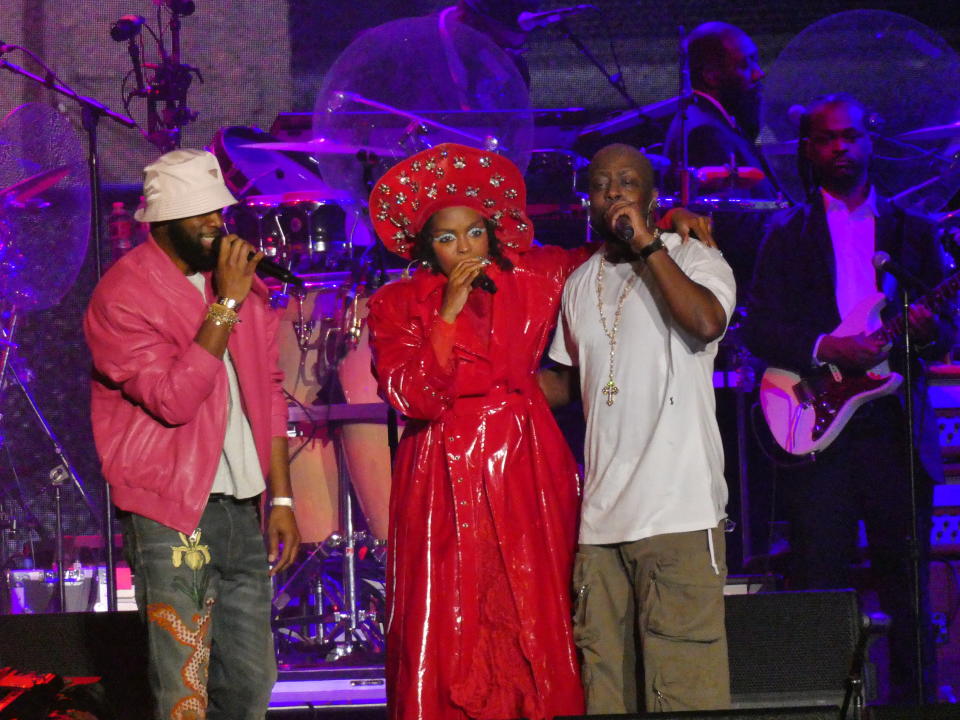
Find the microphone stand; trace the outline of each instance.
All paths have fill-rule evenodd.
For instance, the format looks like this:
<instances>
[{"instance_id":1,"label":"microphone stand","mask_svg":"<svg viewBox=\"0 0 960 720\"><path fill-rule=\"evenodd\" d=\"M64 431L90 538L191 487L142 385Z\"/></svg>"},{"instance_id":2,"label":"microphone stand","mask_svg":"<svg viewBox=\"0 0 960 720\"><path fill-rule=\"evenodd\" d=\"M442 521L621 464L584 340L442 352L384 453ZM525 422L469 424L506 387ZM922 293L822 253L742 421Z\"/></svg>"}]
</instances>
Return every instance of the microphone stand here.
<instances>
[{"instance_id":1,"label":"microphone stand","mask_svg":"<svg viewBox=\"0 0 960 720\"><path fill-rule=\"evenodd\" d=\"M46 71L46 76L42 78L4 59L0 52L0 68L17 74L61 95L71 98L81 107L82 120L88 139L88 162L91 190L91 231L95 253L96 269L98 281L102 275L101 242L103 222L100 201L100 181L97 136L97 125L102 116L129 128L137 127L132 118L112 111L105 105L89 97L80 95L72 89L58 82L56 74L31 52L23 50ZM113 549L113 510L109 483L104 482L104 496L102 526L107 577L107 611L115 611L117 607L115 568L116 564ZM75 482L79 485L79 478L72 470L72 466L66 462ZM62 570L60 580L62 596ZM62 451L57 453L65 460ZM81 486L81 495L86 496ZM57 445L56 441L51 435L51 439Z\"/></svg>"},{"instance_id":2,"label":"microphone stand","mask_svg":"<svg viewBox=\"0 0 960 720\"><path fill-rule=\"evenodd\" d=\"M862 613L860 617L860 625L856 644L845 683L845 692L838 718L842 720L848 720L848 710L852 709L850 720L862 720L864 705L864 690L863 667L866 660L867 645L873 636L882 634L889 629L890 619L887 615L880 613L869 615Z\"/></svg>"},{"instance_id":3,"label":"microphone stand","mask_svg":"<svg viewBox=\"0 0 960 720\"><path fill-rule=\"evenodd\" d=\"M688 136L686 130L688 119L688 110L693 101L693 94L690 75L689 57L686 46L686 34L685 27L681 25L678 29L679 96L680 100L679 115L679 133L681 140L681 165L679 173L679 189L680 195L679 202L681 207L688 207L691 200L691 175L689 165L689 157Z\"/></svg>"},{"instance_id":4,"label":"microphone stand","mask_svg":"<svg viewBox=\"0 0 960 720\"><path fill-rule=\"evenodd\" d=\"M565 38L569 40L585 58L598 68L608 82L624 99L632 109L639 106L627 90L622 73L610 74L602 63L570 29L565 20L560 20L556 25Z\"/></svg>"},{"instance_id":5,"label":"microphone stand","mask_svg":"<svg viewBox=\"0 0 960 720\"><path fill-rule=\"evenodd\" d=\"M903 337L904 380L906 389L905 402L911 525L910 535L908 539L911 573L913 613L915 636L914 636L917 667L916 687L918 705L923 703L925 690L923 660L924 635L921 614L920 556L917 528L918 518L917 493L917 464L914 429L913 367L913 343L909 320L909 300L906 287L901 285L902 316L904 328Z\"/></svg>"},{"instance_id":6,"label":"microphone stand","mask_svg":"<svg viewBox=\"0 0 960 720\"><path fill-rule=\"evenodd\" d=\"M387 433L391 464L392 468L396 457L399 441L399 423L397 411L387 402ZM374 183L373 173L376 159L361 151L358 157L362 164L362 180L369 194L372 190ZM389 281L386 264L386 250L382 243L376 242L376 254L378 265L377 289Z\"/></svg>"}]
</instances>

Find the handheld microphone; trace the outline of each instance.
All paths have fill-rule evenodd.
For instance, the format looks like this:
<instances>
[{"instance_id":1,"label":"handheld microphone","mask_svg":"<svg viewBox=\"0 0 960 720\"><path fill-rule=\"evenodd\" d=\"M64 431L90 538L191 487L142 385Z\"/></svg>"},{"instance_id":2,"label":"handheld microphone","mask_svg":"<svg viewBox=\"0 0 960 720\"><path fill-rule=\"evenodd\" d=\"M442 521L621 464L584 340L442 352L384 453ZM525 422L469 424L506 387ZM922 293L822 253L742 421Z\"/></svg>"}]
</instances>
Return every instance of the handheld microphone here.
<instances>
[{"instance_id":1,"label":"handheld microphone","mask_svg":"<svg viewBox=\"0 0 960 720\"><path fill-rule=\"evenodd\" d=\"M474 288L478 288L488 293L493 294L497 292L497 288L493 280L484 273L481 273L472 281L471 286Z\"/></svg>"},{"instance_id":2,"label":"handheld microphone","mask_svg":"<svg viewBox=\"0 0 960 720\"><path fill-rule=\"evenodd\" d=\"M521 12L517 18L517 24L522 31L527 32L561 22L570 17L592 11L599 11L596 5L589 4L582 4L574 6L559 8L541 12Z\"/></svg>"},{"instance_id":3,"label":"handheld microphone","mask_svg":"<svg viewBox=\"0 0 960 720\"><path fill-rule=\"evenodd\" d=\"M909 287L922 293L926 293L929 289L924 282L919 279L903 267L891 259L890 255L883 251L877 251L872 258L872 264L877 271L887 273L892 276L904 287Z\"/></svg>"},{"instance_id":4,"label":"handheld microphone","mask_svg":"<svg viewBox=\"0 0 960 720\"><path fill-rule=\"evenodd\" d=\"M620 215L615 222L614 230L617 236L622 240L629 243L633 238L635 234L630 219L627 215Z\"/></svg>"},{"instance_id":5,"label":"handheld microphone","mask_svg":"<svg viewBox=\"0 0 960 720\"><path fill-rule=\"evenodd\" d=\"M287 269L278 263L264 256L257 265L256 270L261 274L281 281L281 282L300 286L304 286L304 280ZM248 260L253 258L256 253L252 252L248 254Z\"/></svg>"},{"instance_id":6,"label":"handheld microphone","mask_svg":"<svg viewBox=\"0 0 960 720\"><path fill-rule=\"evenodd\" d=\"M261 275L273 278L282 282L299 286L303 286L304 280L283 266L267 257L263 257L256 266L256 271ZM216 238L213 244L212 249L214 256L219 257L220 245L223 236ZM249 252L247 258L249 260L253 259L257 253Z\"/></svg>"}]
</instances>

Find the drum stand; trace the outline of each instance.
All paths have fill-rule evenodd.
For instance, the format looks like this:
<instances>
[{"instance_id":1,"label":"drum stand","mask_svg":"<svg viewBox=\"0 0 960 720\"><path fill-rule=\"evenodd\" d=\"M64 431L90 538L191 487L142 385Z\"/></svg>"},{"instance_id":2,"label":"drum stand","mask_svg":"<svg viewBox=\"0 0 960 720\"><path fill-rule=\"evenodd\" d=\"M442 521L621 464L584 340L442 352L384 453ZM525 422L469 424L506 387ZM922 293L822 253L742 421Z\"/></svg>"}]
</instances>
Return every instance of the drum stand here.
<instances>
[{"instance_id":1,"label":"drum stand","mask_svg":"<svg viewBox=\"0 0 960 720\"><path fill-rule=\"evenodd\" d=\"M332 613L337 622L330 634L333 644L333 648L328 659L339 659L353 654L366 644L365 631L359 627L362 621L377 622L376 613L358 608L356 552L358 541L365 539L365 533L354 532L353 513L353 502L350 477L346 467L346 455L341 434L338 430L335 435L338 486L339 518L340 533L334 534L324 542L328 547L337 548L343 552L341 565L344 594L343 608Z\"/></svg>"},{"instance_id":2,"label":"drum stand","mask_svg":"<svg viewBox=\"0 0 960 720\"><path fill-rule=\"evenodd\" d=\"M353 513L355 507L350 476L346 466L346 455L339 426L353 422L371 422L370 405L356 405L339 404L325 406L337 417L324 419L328 427L337 426L333 431L338 485L338 530L321 542L275 591L274 607L280 611L291 601L288 592L309 565L315 567L301 601L312 596L313 612L274 618L274 630L298 626L302 633L287 633L301 641L306 652L321 654L324 661L335 661L364 653L377 654L383 651L382 613L365 601L359 582L363 572L357 563L358 550L371 549L380 543L371 539L367 532L355 528ZM323 557L336 561L331 551L340 551L339 573L324 566ZM314 410L323 410L322 406L314 406ZM278 643L278 653L283 656Z\"/></svg>"},{"instance_id":3,"label":"drum stand","mask_svg":"<svg viewBox=\"0 0 960 720\"><path fill-rule=\"evenodd\" d=\"M367 532L355 529L352 487L342 435L342 426L351 423L382 422L382 405L378 403L352 405L343 403L324 406L311 406L310 413L332 430L337 468L338 494L338 529L323 541L277 591L276 607L280 608L290 601L286 591L310 562L332 550L340 551L340 585L336 579L337 572L329 572L321 566L309 584L308 594L314 597L314 613L282 618L274 621L274 628L297 626L305 628L304 643L307 648L320 649L326 661L334 661L364 653L382 653L383 643L380 613L368 604L361 608L358 604L365 601L358 580L362 572L357 563L357 550L371 549L371 539Z\"/></svg>"}]
</instances>

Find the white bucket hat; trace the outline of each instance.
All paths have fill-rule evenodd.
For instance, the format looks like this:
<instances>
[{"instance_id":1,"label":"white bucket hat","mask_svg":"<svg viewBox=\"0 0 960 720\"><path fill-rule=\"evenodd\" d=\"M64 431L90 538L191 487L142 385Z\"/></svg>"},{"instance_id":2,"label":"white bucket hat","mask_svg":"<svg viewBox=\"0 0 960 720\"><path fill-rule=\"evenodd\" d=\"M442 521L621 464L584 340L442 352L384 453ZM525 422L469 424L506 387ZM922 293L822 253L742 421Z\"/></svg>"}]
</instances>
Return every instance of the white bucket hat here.
<instances>
[{"instance_id":1,"label":"white bucket hat","mask_svg":"<svg viewBox=\"0 0 960 720\"><path fill-rule=\"evenodd\" d=\"M166 153L144 169L144 193L146 207L137 210L134 216L137 221L149 223L180 219L208 213L234 204L238 202L226 186L216 157L208 151L192 149L182 149Z\"/></svg>"}]
</instances>

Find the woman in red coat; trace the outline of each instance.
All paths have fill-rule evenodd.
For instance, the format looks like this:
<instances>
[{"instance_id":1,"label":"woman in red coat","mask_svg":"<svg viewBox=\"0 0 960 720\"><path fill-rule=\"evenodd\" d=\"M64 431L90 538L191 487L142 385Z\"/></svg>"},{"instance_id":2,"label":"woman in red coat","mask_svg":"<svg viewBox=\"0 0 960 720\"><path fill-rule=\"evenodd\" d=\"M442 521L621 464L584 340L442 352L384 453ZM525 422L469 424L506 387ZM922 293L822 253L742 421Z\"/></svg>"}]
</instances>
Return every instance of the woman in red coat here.
<instances>
[{"instance_id":1,"label":"woman in red coat","mask_svg":"<svg viewBox=\"0 0 960 720\"><path fill-rule=\"evenodd\" d=\"M525 189L520 171L504 156L448 143L414 155L392 168L374 187L369 201L377 233L388 249L426 265L412 277L383 286L369 301L369 323L375 371L382 396L408 418L394 465L390 510L388 582L387 677L390 718L406 720L497 720L520 717L535 719L584 712L578 662L572 637L570 583L576 545L579 498L577 467L536 380L539 362L556 320L564 280L596 247L588 246L570 251L554 247L531 247L533 228L525 213Z\"/></svg>"},{"instance_id":2,"label":"woman in red coat","mask_svg":"<svg viewBox=\"0 0 960 720\"><path fill-rule=\"evenodd\" d=\"M578 469L536 381L539 361L556 319L564 279L591 252L531 247L532 226L525 214L525 189L520 171L505 157L452 143L419 153L391 169L373 189L370 205L379 237L390 250L428 263L411 278L386 285L371 298L369 319L375 370L383 396L408 418L395 462L390 508L387 658L388 701L391 718L434 720L541 718L584 712L578 665L572 638L570 585L579 507ZM481 272L495 285L496 293L471 289Z\"/></svg>"}]
</instances>

